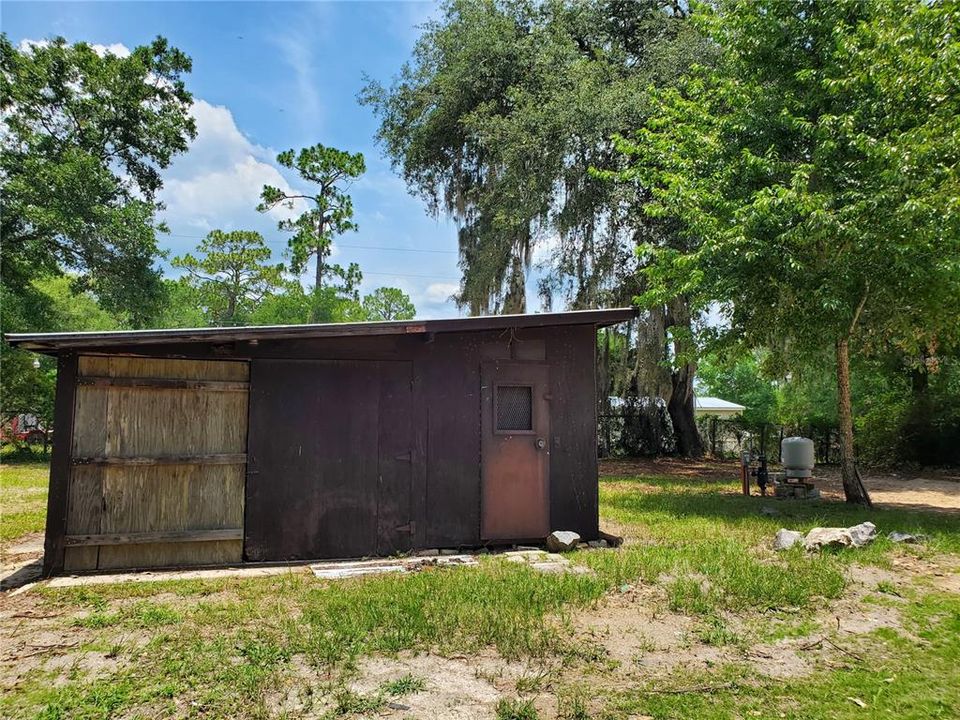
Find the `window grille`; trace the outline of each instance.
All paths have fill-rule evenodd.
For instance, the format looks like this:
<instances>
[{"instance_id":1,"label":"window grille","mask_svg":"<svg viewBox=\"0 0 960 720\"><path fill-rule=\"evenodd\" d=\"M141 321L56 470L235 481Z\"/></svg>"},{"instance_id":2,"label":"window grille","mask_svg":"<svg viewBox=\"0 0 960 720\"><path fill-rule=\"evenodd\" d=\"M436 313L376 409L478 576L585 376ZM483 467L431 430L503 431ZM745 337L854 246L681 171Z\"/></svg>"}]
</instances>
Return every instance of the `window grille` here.
<instances>
[{"instance_id":1,"label":"window grille","mask_svg":"<svg viewBox=\"0 0 960 720\"><path fill-rule=\"evenodd\" d=\"M496 427L498 431L532 431L532 388L528 386L497 386Z\"/></svg>"}]
</instances>

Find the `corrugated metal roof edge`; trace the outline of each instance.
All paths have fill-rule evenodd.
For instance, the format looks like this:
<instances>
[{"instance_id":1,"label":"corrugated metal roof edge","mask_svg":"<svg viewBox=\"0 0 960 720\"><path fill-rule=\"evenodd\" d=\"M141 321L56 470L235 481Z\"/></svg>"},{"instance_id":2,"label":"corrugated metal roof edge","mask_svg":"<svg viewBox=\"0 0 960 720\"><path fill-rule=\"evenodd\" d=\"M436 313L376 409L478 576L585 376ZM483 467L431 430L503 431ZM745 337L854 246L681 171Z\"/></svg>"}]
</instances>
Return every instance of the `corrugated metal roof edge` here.
<instances>
[{"instance_id":1,"label":"corrugated metal roof edge","mask_svg":"<svg viewBox=\"0 0 960 720\"><path fill-rule=\"evenodd\" d=\"M542 327L587 324L603 327L629 320L637 314L636 308L583 310L554 313L500 315L461 318L296 325L147 330L44 333L6 333L5 338L11 345L40 352L54 352L64 349L89 347L106 348L111 346L152 345L187 342L229 342L249 340L264 340L425 333L458 332L530 327Z\"/></svg>"}]
</instances>

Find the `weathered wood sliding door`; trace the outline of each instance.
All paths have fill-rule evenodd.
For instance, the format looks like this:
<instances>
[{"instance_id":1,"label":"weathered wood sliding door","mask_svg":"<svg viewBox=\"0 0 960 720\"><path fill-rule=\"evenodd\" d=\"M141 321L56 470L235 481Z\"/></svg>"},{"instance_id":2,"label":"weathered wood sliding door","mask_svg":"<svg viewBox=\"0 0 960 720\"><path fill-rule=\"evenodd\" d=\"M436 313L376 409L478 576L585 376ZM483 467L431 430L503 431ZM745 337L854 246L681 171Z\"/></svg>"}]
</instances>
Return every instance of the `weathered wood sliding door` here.
<instances>
[{"instance_id":1,"label":"weathered wood sliding door","mask_svg":"<svg viewBox=\"0 0 960 720\"><path fill-rule=\"evenodd\" d=\"M248 393L248 364L235 362L81 356L79 360L71 452L64 562L65 571L239 562L241 558Z\"/></svg>"}]
</instances>

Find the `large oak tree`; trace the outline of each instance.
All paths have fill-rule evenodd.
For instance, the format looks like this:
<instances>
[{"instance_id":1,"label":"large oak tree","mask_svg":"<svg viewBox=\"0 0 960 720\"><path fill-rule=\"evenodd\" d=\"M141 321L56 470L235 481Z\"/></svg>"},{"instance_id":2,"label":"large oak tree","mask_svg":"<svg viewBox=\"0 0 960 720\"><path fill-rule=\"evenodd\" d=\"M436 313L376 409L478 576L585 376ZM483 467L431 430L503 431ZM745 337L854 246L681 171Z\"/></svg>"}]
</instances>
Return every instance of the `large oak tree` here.
<instances>
[{"instance_id":1,"label":"large oak tree","mask_svg":"<svg viewBox=\"0 0 960 720\"><path fill-rule=\"evenodd\" d=\"M708 59L712 50L688 21L686 4L661 0L547 0L447 0L437 20L426 25L410 59L389 87L371 80L361 96L380 116L379 140L412 192L425 199L431 211L449 213L458 221L462 282L455 300L473 314L525 311L528 274L537 246L544 246L546 278L540 289L547 305L557 300L578 308L629 304L641 289L633 250L640 241L679 242L675 223L651 219L636 210L645 199L590 174L589 169L620 165L610 136L639 128L648 110L648 87L669 84L695 59ZM702 448L693 417L695 353L689 352L695 314L683 302L652 308L641 329L652 337L632 345L653 351L623 367L629 372L618 388L667 398L679 451L697 455Z\"/></svg>"},{"instance_id":2,"label":"large oak tree","mask_svg":"<svg viewBox=\"0 0 960 720\"><path fill-rule=\"evenodd\" d=\"M917 352L936 345L938 336L957 333L960 306L960 5L952 0L732 0L719 2L697 17L721 53L714 67L693 69L679 88L659 90L659 108L641 133L621 146L636 163L625 178L655 190L647 212L682 220L687 248L644 247L648 303L661 303L682 295L702 307L715 302L723 317L720 341L773 350L786 363L830 360L835 367L844 487L849 502L870 503L856 473L850 388L850 354L893 343Z\"/></svg>"}]
</instances>

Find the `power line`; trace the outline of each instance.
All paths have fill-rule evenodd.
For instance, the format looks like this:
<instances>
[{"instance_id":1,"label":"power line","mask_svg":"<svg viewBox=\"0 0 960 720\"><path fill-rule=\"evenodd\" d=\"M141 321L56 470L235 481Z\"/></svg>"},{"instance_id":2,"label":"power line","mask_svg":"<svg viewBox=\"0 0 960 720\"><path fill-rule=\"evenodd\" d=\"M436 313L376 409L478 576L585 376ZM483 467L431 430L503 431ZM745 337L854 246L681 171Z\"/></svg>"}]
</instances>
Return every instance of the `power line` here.
<instances>
[{"instance_id":1,"label":"power line","mask_svg":"<svg viewBox=\"0 0 960 720\"><path fill-rule=\"evenodd\" d=\"M443 280L453 282L459 282L460 278L427 275L394 273L376 272L368 271L361 269L361 275L373 275L393 277L415 278L428 279Z\"/></svg>"}]
</instances>

